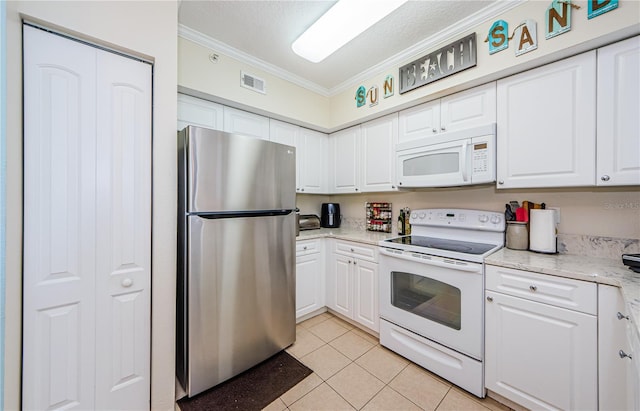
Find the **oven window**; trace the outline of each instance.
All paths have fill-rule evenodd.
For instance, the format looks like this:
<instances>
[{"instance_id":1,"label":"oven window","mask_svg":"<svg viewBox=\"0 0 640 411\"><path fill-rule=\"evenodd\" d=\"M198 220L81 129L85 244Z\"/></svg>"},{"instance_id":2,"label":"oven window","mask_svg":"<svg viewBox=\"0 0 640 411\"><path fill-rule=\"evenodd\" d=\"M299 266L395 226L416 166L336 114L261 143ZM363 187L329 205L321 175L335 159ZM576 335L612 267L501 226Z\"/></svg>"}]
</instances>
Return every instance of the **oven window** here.
<instances>
[{"instance_id":1,"label":"oven window","mask_svg":"<svg viewBox=\"0 0 640 411\"><path fill-rule=\"evenodd\" d=\"M461 330L461 293L460 289L439 281L409 273L392 271L391 276L391 304L398 308L457 330Z\"/></svg>"},{"instance_id":2,"label":"oven window","mask_svg":"<svg viewBox=\"0 0 640 411\"><path fill-rule=\"evenodd\" d=\"M455 152L449 152L443 153L425 155L408 159L403 161L403 176L424 176L454 173L459 172L459 153Z\"/></svg>"}]
</instances>

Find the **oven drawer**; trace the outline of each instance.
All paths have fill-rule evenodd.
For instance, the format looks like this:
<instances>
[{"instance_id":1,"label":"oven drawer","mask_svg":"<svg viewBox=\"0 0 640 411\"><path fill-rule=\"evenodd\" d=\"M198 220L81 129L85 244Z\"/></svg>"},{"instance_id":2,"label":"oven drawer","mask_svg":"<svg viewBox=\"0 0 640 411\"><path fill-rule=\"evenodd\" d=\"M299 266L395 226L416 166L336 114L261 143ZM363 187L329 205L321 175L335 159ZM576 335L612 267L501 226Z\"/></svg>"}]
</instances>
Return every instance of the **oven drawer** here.
<instances>
[{"instance_id":1,"label":"oven drawer","mask_svg":"<svg viewBox=\"0 0 640 411\"><path fill-rule=\"evenodd\" d=\"M487 265L486 270L486 289L497 292L572 310L594 315L597 315L597 285L594 283L555 276L526 271Z\"/></svg>"},{"instance_id":2,"label":"oven drawer","mask_svg":"<svg viewBox=\"0 0 640 411\"><path fill-rule=\"evenodd\" d=\"M362 244L344 241L342 240L336 240L334 243L335 250L334 248L335 253L349 256L377 263L378 259L378 250L376 246L369 246Z\"/></svg>"},{"instance_id":3,"label":"oven drawer","mask_svg":"<svg viewBox=\"0 0 640 411\"><path fill-rule=\"evenodd\" d=\"M320 249L320 243L321 239L314 239L310 240L300 240L296 241L296 255L297 257L310 254L318 253Z\"/></svg>"}]
</instances>

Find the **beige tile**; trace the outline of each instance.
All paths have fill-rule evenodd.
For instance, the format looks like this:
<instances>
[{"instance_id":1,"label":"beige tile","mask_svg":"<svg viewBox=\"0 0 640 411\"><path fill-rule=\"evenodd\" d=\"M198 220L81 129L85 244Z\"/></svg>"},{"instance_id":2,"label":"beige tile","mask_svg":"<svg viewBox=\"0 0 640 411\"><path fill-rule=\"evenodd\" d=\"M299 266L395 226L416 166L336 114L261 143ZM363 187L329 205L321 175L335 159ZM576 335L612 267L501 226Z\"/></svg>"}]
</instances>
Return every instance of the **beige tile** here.
<instances>
[{"instance_id":1,"label":"beige tile","mask_svg":"<svg viewBox=\"0 0 640 411\"><path fill-rule=\"evenodd\" d=\"M299 324L298 325L308 329L309 328L313 327L313 326L325 321L329 319L334 317L325 312L304 321Z\"/></svg>"},{"instance_id":2,"label":"beige tile","mask_svg":"<svg viewBox=\"0 0 640 411\"><path fill-rule=\"evenodd\" d=\"M402 357L381 346L376 346L357 359L356 363L371 373L385 383L389 383L392 379L406 367L409 362Z\"/></svg>"},{"instance_id":3,"label":"beige tile","mask_svg":"<svg viewBox=\"0 0 640 411\"><path fill-rule=\"evenodd\" d=\"M326 344L325 342L312 333L303 328L297 329L296 338L296 342L291 346L286 349L288 353L299 359Z\"/></svg>"},{"instance_id":4,"label":"beige tile","mask_svg":"<svg viewBox=\"0 0 640 411\"><path fill-rule=\"evenodd\" d=\"M329 345L325 345L300 359L300 361L312 370L321 378L325 381L346 366L352 361Z\"/></svg>"},{"instance_id":5,"label":"beige tile","mask_svg":"<svg viewBox=\"0 0 640 411\"><path fill-rule=\"evenodd\" d=\"M361 356L369 350L374 347L374 344L363 338L352 330L348 332L330 342L330 345L352 360L354 360Z\"/></svg>"},{"instance_id":6,"label":"beige tile","mask_svg":"<svg viewBox=\"0 0 640 411\"><path fill-rule=\"evenodd\" d=\"M443 399L449 390L451 386L442 383L427 372L414 364L410 364L397 375L391 382L389 386L402 395L420 407L428 411L433 411Z\"/></svg>"},{"instance_id":7,"label":"beige tile","mask_svg":"<svg viewBox=\"0 0 640 411\"><path fill-rule=\"evenodd\" d=\"M280 398L286 406L289 406L310 392L318 386L324 382L316 373L312 373L303 380L286 392Z\"/></svg>"},{"instance_id":8,"label":"beige tile","mask_svg":"<svg viewBox=\"0 0 640 411\"><path fill-rule=\"evenodd\" d=\"M379 345L379 338L363 330L356 327L351 331L375 345Z\"/></svg>"},{"instance_id":9,"label":"beige tile","mask_svg":"<svg viewBox=\"0 0 640 411\"><path fill-rule=\"evenodd\" d=\"M342 325L342 321L335 318L332 318L313 326L308 330L325 342L329 342L350 330Z\"/></svg>"},{"instance_id":10,"label":"beige tile","mask_svg":"<svg viewBox=\"0 0 640 411\"><path fill-rule=\"evenodd\" d=\"M485 408L495 411L511 411L512 409L506 405L499 402L492 398L487 397L483 398L479 398L471 394L454 385L447 396L449 396L453 390L456 392L455 396L463 396L481 405Z\"/></svg>"},{"instance_id":11,"label":"beige tile","mask_svg":"<svg viewBox=\"0 0 640 411\"><path fill-rule=\"evenodd\" d=\"M460 391L452 388L446 395L440 404L437 408L437 411L488 411L488 408L485 407L478 402L471 398L471 396Z\"/></svg>"},{"instance_id":12,"label":"beige tile","mask_svg":"<svg viewBox=\"0 0 640 411\"><path fill-rule=\"evenodd\" d=\"M284 402L279 398L275 400L270 404L264 408L263 407L263 411L282 411L286 409L288 409L287 408Z\"/></svg>"},{"instance_id":13,"label":"beige tile","mask_svg":"<svg viewBox=\"0 0 640 411\"><path fill-rule=\"evenodd\" d=\"M392 389L386 386L361 410L374 411L393 411L397 410L406 411L419 411L422 409Z\"/></svg>"},{"instance_id":14,"label":"beige tile","mask_svg":"<svg viewBox=\"0 0 640 411\"><path fill-rule=\"evenodd\" d=\"M346 321L337 316L334 316L332 317L336 323L349 330L351 330L357 327Z\"/></svg>"},{"instance_id":15,"label":"beige tile","mask_svg":"<svg viewBox=\"0 0 640 411\"><path fill-rule=\"evenodd\" d=\"M348 401L351 405L357 409L361 408L377 394L384 386L382 382L359 366L355 363L351 363L332 377L326 381L338 394Z\"/></svg>"},{"instance_id":16,"label":"beige tile","mask_svg":"<svg viewBox=\"0 0 640 411\"><path fill-rule=\"evenodd\" d=\"M353 410L355 409L330 387L325 382L319 386L289 407L290 411L318 410L319 411L325 410L330 411Z\"/></svg>"}]
</instances>

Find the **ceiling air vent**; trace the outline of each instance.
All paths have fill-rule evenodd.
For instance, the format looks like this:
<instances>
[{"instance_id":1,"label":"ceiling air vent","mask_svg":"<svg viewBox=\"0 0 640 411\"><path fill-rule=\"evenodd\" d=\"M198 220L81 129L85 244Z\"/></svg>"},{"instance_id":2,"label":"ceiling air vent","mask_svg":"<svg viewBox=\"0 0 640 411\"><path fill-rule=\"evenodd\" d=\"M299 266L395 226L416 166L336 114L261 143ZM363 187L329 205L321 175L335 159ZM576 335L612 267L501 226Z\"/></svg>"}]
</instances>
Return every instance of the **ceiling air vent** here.
<instances>
[{"instance_id":1,"label":"ceiling air vent","mask_svg":"<svg viewBox=\"0 0 640 411\"><path fill-rule=\"evenodd\" d=\"M241 71L241 86L255 91L266 95L266 84L264 80L249 74L245 73Z\"/></svg>"}]
</instances>

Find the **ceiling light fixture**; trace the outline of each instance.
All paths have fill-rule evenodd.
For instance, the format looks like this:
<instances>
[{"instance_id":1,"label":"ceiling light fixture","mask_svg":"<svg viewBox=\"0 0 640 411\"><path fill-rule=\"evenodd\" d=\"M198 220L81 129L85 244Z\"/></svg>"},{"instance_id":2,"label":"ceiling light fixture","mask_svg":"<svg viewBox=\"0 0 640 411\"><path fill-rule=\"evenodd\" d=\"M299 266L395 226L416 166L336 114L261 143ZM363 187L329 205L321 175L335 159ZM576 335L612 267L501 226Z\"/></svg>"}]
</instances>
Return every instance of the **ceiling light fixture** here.
<instances>
[{"instance_id":1,"label":"ceiling light fixture","mask_svg":"<svg viewBox=\"0 0 640 411\"><path fill-rule=\"evenodd\" d=\"M321 61L405 3L408 0L340 0L292 43L292 50L300 56L312 62L316 63Z\"/></svg>"}]
</instances>

